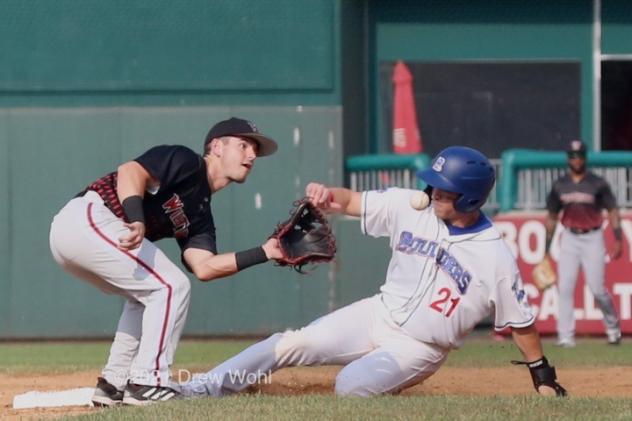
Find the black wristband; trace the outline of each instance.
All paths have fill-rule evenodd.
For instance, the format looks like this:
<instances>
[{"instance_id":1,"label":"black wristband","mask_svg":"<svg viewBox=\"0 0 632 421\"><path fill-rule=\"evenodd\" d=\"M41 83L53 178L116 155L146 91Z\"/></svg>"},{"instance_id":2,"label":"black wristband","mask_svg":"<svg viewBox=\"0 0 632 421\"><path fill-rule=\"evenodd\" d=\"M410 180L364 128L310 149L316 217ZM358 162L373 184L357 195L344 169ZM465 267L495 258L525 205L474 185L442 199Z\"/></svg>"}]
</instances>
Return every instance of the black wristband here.
<instances>
[{"instance_id":1,"label":"black wristband","mask_svg":"<svg viewBox=\"0 0 632 421\"><path fill-rule=\"evenodd\" d=\"M269 260L266 255L262 247L260 246L247 250L234 253L236 262L237 270L240 271L254 265L267 262Z\"/></svg>"},{"instance_id":2,"label":"black wristband","mask_svg":"<svg viewBox=\"0 0 632 421\"><path fill-rule=\"evenodd\" d=\"M616 240L621 241L622 239L622 228L620 227L616 227L618 228L613 228L613 233Z\"/></svg>"},{"instance_id":3,"label":"black wristband","mask_svg":"<svg viewBox=\"0 0 632 421\"><path fill-rule=\"evenodd\" d=\"M130 196L124 199L122 203L122 206L127 219L130 223L135 222L140 222L145 223L145 220L143 208L143 200L141 196L136 195Z\"/></svg>"}]
</instances>

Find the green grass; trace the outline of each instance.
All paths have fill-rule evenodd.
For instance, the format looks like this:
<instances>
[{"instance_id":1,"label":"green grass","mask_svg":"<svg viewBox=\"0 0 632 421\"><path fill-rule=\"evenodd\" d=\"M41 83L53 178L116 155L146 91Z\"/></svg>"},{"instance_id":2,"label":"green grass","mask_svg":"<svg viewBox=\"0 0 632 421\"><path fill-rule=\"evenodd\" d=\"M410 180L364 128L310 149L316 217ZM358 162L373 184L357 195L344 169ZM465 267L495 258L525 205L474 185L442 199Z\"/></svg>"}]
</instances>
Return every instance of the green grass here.
<instances>
[{"instance_id":1,"label":"green grass","mask_svg":"<svg viewBox=\"0 0 632 421\"><path fill-rule=\"evenodd\" d=\"M472 397L450 396L378 397L369 399L355 398L338 398L333 396L313 395L290 397L255 395L245 395L234 397L216 399L210 398L173 402L142 408L124 408L110 409L72 419L96 421L101 420L204 420L217 419L240 420L264 419L285 420L318 420L322 419L339 420L456 420L569 420L573 419L592 420L620 420L632 418L632 405L628 399L586 399L580 398L566 399L542 398L537 396L511 397Z\"/></svg>"},{"instance_id":2,"label":"green grass","mask_svg":"<svg viewBox=\"0 0 632 421\"><path fill-rule=\"evenodd\" d=\"M584 367L627 366L632 365L632 343L624 341L621 346L612 346L607 344L605 339L595 338L578 339L576 348L561 348L554 345L555 341L546 337L543 341L544 352L550 362L558 367ZM462 348L451 352L445 365L456 367L499 367L506 366L512 360L520 360L522 355L510 339L502 342L495 342L485 339L477 339L467 341Z\"/></svg>"},{"instance_id":3,"label":"green grass","mask_svg":"<svg viewBox=\"0 0 632 421\"><path fill-rule=\"evenodd\" d=\"M110 344L107 340L97 342L54 342L20 343L0 343L0 373L16 374L47 373L61 373L102 368L107 360ZM241 351L253 342L252 340L240 340L202 341L186 340L181 342L177 352L175 364L180 367L204 369L217 364Z\"/></svg>"},{"instance_id":4,"label":"green grass","mask_svg":"<svg viewBox=\"0 0 632 421\"><path fill-rule=\"evenodd\" d=\"M81 370L100 369L107 359L110 342L98 342L8 343L0 343L0 372L5 373L61 373ZM632 365L632 344L626 342L619 347L608 346L603 339L579 339L577 348L569 349L554 347L552 340L544 339L545 353L550 361L558 367L607 366ZM462 367L499 367L507 365L512 359L520 359L521 355L511 340L500 342L494 342L487 339L476 338L468 341L461 349L452 351L445 366ZM229 340L205 341L183 340L176 355L175 366L189 369L204 370L213 366L236 354L251 344L253 340Z\"/></svg>"}]
</instances>

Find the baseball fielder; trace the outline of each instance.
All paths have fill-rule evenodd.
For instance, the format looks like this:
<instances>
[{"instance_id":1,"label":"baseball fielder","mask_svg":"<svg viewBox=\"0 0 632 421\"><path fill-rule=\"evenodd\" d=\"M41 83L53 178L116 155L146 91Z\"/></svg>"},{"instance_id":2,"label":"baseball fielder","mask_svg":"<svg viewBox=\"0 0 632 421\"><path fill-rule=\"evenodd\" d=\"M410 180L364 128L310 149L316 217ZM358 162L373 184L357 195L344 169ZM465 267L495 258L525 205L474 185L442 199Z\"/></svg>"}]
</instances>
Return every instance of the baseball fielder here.
<instances>
[{"instance_id":1,"label":"baseball fielder","mask_svg":"<svg viewBox=\"0 0 632 421\"><path fill-rule=\"evenodd\" d=\"M420 211L412 208L411 203L418 207L419 200L410 200L416 191L393 188L385 191L354 192L341 188L329 188L313 182L307 186L306 193L318 206L329 211L360 217L362 233L376 237L389 237L392 255L384 283L379 294L354 303L322 317L301 329L278 333L252 346L207 373L198 375L178 389L188 396L222 396L242 391L258 376L289 366L344 365L336 379L335 390L338 395L369 396L396 392L421 382L439 369L451 349L460 347L466 335L484 318L493 313L496 330L513 327L513 338L528 362L536 389L539 393L564 395L565 391L555 380L555 372L543 355L539 338L515 260L491 221L480 211L495 181L494 170L485 156L471 148L451 147L442 151L432 162L432 167L419 174L432 189L430 206Z\"/></svg>"},{"instance_id":2,"label":"baseball fielder","mask_svg":"<svg viewBox=\"0 0 632 421\"><path fill-rule=\"evenodd\" d=\"M607 181L586 169L586 148L580 140L572 140L567 151L569 173L556 180L547 198L547 217L545 223L547 232L545 252L549 259L549 249L558 219L558 214L562 211L561 223L564 228L560 240L560 254L558 264L559 291L560 295L557 323L559 347L575 347L574 293L580 265L583 269L585 280L603 314L608 343L614 345L620 344L621 332L618 318L612 298L605 285L605 258L606 252L602 228L602 210L606 208L615 239L613 248L610 252L610 258L617 259L622 255L622 230L616 200Z\"/></svg>"},{"instance_id":3,"label":"baseball fielder","mask_svg":"<svg viewBox=\"0 0 632 421\"><path fill-rule=\"evenodd\" d=\"M277 240L271 238L263 246L240 252L217 254L215 228L210 205L212 195L232 182L245 182L257 157L269 155L277 150L276 142L260 134L253 123L232 117L213 126L206 137L203 157L183 146L157 146L94 182L62 208L51 223L50 246L55 260L67 271L107 293L119 294L126 299L106 366L103 370L92 399L96 405L109 406L118 404L143 405L173 398L178 394L167 386L169 371L186 318L190 295L190 279L155 245L155 241L168 237L175 238L180 246L183 264L203 282L233 274L250 266L280 257Z\"/></svg>"}]
</instances>

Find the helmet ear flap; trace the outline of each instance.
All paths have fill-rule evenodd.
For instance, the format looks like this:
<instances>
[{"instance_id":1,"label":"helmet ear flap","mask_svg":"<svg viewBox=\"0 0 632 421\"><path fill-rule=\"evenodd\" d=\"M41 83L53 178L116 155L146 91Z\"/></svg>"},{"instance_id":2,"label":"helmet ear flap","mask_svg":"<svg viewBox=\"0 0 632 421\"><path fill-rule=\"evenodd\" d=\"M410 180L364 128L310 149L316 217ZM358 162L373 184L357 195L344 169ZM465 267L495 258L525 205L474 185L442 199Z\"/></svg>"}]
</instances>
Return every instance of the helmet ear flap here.
<instances>
[{"instance_id":1,"label":"helmet ear flap","mask_svg":"<svg viewBox=\"0 0 632 421\"><path fill-rule=\"evenodd\" d=\"M464 213L470 212L477 209L481 207L479 204L482 201L478 198L473 198L462 195L454 202L454 208L458 211Z\"/></svg>"}]
</instances>

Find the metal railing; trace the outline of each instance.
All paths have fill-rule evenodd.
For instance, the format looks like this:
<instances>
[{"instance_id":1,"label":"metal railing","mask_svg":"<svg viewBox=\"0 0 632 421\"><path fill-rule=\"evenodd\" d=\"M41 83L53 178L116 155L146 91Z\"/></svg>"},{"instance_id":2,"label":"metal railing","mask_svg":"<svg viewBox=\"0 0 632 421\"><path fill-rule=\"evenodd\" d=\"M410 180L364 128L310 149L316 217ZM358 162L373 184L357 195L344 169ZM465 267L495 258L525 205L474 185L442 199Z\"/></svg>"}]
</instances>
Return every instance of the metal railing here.
<instances>
[{"instance_id":1,"label":"metal railing","mask_svg":"<svg viewBox=\"0 0 632 421\"><path fill-rule=\"evenodd\" d=\"M565 152L548 152L518 149L503 151L501 163L503 173L498 183L500 205L499 209L504 212L512 210L535 210L546 209L546 198L552 187L554 181L566 172L567 158ZM589 170L605 178L608 182L617 200L618 206L627 208L632 206L632 191L630 184L632 177L632 152L626 151L607 151L605 152L588 152L587 159Z\"/></svg>"},{"instance_id":2,"label":"metal railing","mask_svg":"<svg viewBox=\"0 0 632 421\"><path fill-rule=\"evenodd\" d=\"M415 170L407 169L395 169L393 170L372 170L351 172L349 175L351 190L356 191L375 190L384 189L389 187L418 188L418 181Z\"/></svg>"},{"instance_id":3,"label":"metal railing","mask_svg":"<svg viewBox=\"0 0 632 421\"><path fill-rule=\"evenodd\" d=\"M349 175L349 187L354 191L360 191L382 189L390 187L415 188L422 186L416 176L417 172L426 167L429 163L428 155L420 154L418 155L376 155L356 156L348 158L346 162L346 169Z\"/></svg>"},{"instance_id":4,"label":"metal railing","mask_svg":"<svg viewBox=\"0 0 632 421\"><path fill-rule=\"evenodd\" d=\"M552 188L554 181L566 173L566 168L539 168L537 169L521 169L517 171L517 193L513 208L519 210L537 210L546 208L546 198ZM630 180L632 180L632 169L624 167L596 167L588 169L606 179L610 185L617 200L619 207L632 207L632 190L630 186Z\"/></svg>"}]
</instances>

